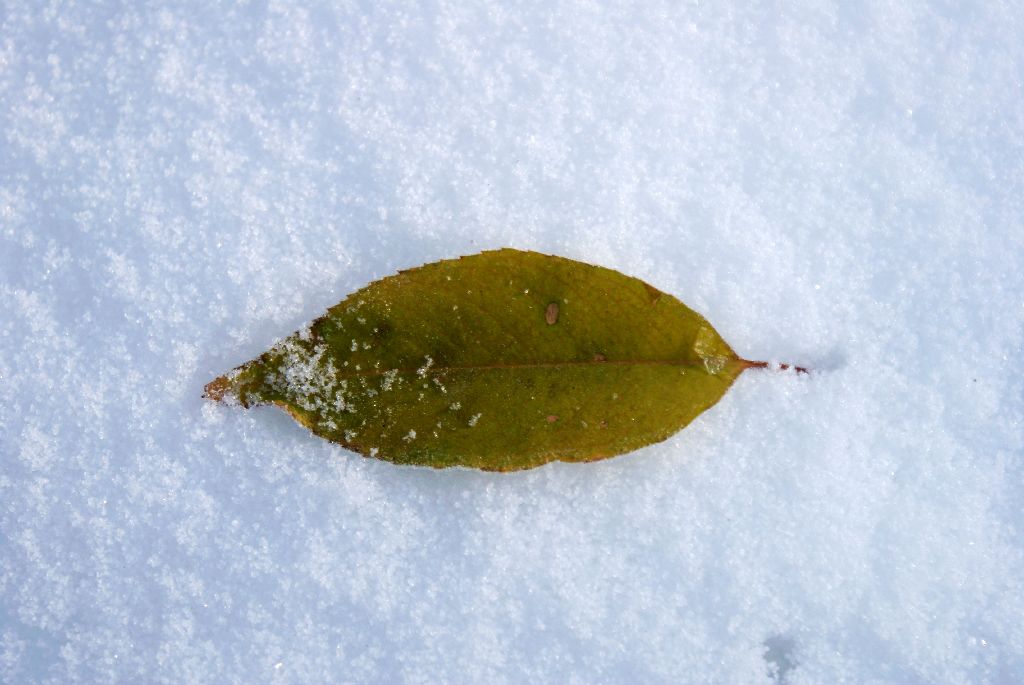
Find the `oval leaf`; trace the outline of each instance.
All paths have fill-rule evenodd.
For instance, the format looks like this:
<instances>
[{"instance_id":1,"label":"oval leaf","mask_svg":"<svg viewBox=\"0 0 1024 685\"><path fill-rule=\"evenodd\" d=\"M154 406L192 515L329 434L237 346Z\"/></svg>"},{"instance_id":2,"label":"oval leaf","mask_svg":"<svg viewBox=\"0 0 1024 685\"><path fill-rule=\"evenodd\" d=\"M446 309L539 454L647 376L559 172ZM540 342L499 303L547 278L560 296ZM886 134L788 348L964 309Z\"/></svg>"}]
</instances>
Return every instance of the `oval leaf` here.
<instances>
[{"instance_id":1,"label":"oval leaf","mask_svg":"<svg viewBox=\"0 0 1024 685\"><path fill-rule=\"evenodd\" d=\"M717 402L744 369L765 364L740 359L705 319L675 298L637 279L612 270L564 258L509 248L426 265L374 282L345 299L302 331L207 386L206 396L218 400L233 399L245 406L276 403L316 434L362 454L395 462L436 467L463 466L502 471L532 468L554 460L591 461L627 452L669 437Z\"/></svg>"}]
</instances>

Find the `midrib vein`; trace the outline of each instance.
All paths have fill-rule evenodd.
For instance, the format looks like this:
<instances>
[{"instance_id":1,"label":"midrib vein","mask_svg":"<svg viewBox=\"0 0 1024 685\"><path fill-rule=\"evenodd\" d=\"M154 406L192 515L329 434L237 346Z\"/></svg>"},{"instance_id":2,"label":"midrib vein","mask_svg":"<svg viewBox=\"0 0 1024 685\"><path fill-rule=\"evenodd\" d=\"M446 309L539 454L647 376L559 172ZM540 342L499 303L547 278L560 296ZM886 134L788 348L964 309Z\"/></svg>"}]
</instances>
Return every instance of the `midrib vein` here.
<instances>
[{"instance_id":1,"label":"midrib vein","mask_svg":"<svg viewBox=\"0 0 1024 685\"><path fill-rule=\"evenodd\" d=\"M415 373L423 377L437 375L455 371L476 371L522 369L527 370L532 369L597 366L654 366L700 368L705 368L705 361L643 360L581 360L575 361L468 364L459 364L443 366L434 366L404 367L385 369L377 368L353 371L346 370L337 372L336 376L340 378L376 377L392 373L402 375Z\"/></svg>"}]
</instances>

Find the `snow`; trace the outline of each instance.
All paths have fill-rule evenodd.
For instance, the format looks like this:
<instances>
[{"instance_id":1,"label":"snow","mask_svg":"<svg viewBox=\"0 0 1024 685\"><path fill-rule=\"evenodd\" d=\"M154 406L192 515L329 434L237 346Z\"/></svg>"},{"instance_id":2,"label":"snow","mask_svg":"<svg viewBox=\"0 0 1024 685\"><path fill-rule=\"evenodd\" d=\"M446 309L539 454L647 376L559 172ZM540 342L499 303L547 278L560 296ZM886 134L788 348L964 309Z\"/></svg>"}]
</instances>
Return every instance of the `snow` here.
<instances>
[{"instance_id":1,"label":"snow","mask_svg":"<svg viewBox=\"0 0 1024 685\"><path fill-rule=\"evenodd\" d=\"M485 683L1024 683L1024 281L1024 14L1016 3L903 2L683 3L493 2L382 3L68 3L8 2L0 18L0 682ZM263 351L360 286L402 268L505 245L574 257L640 277L701 311L742 356L813 367L811 376L776 370L748 371L718 405L669 441L614 460L510 474L425 470L361 458L313 437L280 410L218 406L201 398L203 384Z\"/></svg>"}]
</instances>

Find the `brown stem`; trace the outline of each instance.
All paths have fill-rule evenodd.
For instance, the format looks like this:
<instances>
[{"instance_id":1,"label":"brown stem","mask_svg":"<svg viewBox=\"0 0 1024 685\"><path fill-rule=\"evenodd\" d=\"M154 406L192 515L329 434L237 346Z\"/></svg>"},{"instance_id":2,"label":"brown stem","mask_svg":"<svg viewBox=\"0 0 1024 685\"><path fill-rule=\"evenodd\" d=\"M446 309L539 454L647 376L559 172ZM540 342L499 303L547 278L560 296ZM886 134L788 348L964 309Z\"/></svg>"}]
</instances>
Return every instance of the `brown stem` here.
<instances>
[{"instance_id":1,"label":"brown stem","mask_svg":"<svg viewBox=\"0 0 1024 685\"><path fill-rule=\"evenodd\" d=\"M743 359L739 359L745 368L770 368L770 363L766 361L755 361ZM798 373L809 374L810 372L808 368L800 366L795 366L788 364L781 363L777 366L781 370L793 369Z\"/></svg>"}]
</instances>

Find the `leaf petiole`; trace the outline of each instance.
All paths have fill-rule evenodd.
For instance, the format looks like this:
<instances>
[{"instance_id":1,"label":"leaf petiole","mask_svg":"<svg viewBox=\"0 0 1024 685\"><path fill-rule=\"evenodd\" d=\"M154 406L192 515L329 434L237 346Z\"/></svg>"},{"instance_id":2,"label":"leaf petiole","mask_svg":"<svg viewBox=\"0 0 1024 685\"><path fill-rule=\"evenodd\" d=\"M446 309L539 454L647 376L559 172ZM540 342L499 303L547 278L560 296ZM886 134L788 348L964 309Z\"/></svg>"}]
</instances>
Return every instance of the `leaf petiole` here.
<instances>
[{"instance_id":1,"label":"leaf petiole","mask_svg":"<svg viewBox=\"0 0 1024 685\"><path fill-rule=\"evenodd\" d=\"M771 363L767 361L756 361L740 358L740 361L743 365L744 369L753 368L771 368ZM779 363L777 367L778 369L783 371L793 368L797 373L810 374L810 370L805 367L792 365L783 363Z\"/></svg>"}]
</instances>

